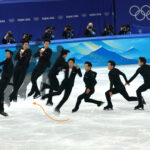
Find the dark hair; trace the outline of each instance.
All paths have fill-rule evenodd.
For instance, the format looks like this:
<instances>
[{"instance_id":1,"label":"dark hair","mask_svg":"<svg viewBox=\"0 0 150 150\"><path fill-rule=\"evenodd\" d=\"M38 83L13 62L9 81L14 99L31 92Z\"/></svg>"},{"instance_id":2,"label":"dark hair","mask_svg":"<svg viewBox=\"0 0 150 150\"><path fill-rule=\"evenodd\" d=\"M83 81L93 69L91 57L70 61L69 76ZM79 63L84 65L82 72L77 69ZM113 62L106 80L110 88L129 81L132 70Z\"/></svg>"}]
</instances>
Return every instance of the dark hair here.
<instances>
[{"instance_id":1,"label":"dark hair","mask_svg":"<svg viewBox=\"0 0 150 150\"><path fill-rule=\"evenodd\" d=\"M114 66L115 68L116 64L114 61L110 60L107 62L111 64L111 66Z\"/></svg>"},{"instance_id":2,"label":"dark hair","mask_svg":"<svg viewBox=\"0 0 150 150\"><path fill-rule=\"evenodd\" d=\"M86 64L90 67L92 67L92 63L88 61L86 61L85 64Z\"/></svg>"},{"instance_id":3,"label":"dark hair","mask_svg":"<svg viewBox=\"0 0 150 150\"><path fill-rule=\"evenodd\" d=\"M71 58L67 61L70 62L68 61L73 61L75 64L75 59L73 58Z\"/></svg>"},{"instance_id":4,"label":"dark hair","mask_svg":"<svg viewBox=\"0 0 150 150\"><path fill-rule=\"evenodd\" d=\"M29 43L29 40L23 40L22 43L23 46L25 43Z\"/></svg>"},{"instance_id":5,"label":"dark hair","mask_svg":"<svg viewBox=\"0 0 150 150\"><path fill-rule=\"evenodd\" d=\"M46 39L45 38L44 43L47 42L51 43L50 39Z\"/></svg>"},{"instance_id":6,"label":"dark hair","mask_svg":"<svg viewBox=\"0 0 150 150\"><path fill-rule=\"evenodd\" d=\"M139 57L139 60L145 64L146 64L147 61L146 58L142 57Z\"/></svg>"},{"instance_id":7,"label":"dark hair","mask_svg":"<svg viewBox=\"0 0 150 150\"><path fill-rule=\"evenodd\" d=\"M47 25L46 30L51 28L48 26Z\"/></svg>"}]
</instances>

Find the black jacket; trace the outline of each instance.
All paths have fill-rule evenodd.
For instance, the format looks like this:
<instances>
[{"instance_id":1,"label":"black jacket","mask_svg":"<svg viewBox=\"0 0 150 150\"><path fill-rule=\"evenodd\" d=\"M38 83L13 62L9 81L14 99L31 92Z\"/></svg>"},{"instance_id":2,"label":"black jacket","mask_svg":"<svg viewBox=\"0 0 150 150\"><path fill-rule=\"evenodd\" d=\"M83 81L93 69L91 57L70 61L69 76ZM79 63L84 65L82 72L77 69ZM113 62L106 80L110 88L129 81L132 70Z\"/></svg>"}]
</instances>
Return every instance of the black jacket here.
<instances>
[{"instance_id":1,"label":"black jacket","mask_svg":"<svg viewBox=\"0 0 150 150\"><path fill-rule=\"evenodd\" d=\"M86 88L87 89L94 90L94 88L97 83L96 79L97 73L91 70L87 72L86 72L84 76L84 81Z\"/></svg>"},{"instance_id":2,"label":"black jacket","mask_svg":"<svg viewBox=\"0 0 150 150\"><path fill-rule=\"evenodd\" d=\"M12 59L8 58L10 59L7 59L4 61L0 63L0 65L2 65L3 66L2 79L5 79L10 80L12 76L13 72L13 64Z\"/></svg>"},{"instance_id":3,"label":"black jacket","mask_svg":"<svg viewBox=\"0 0 150 150\"><path fill-rule=\"evenodd\" d=\"M37 53L34 54L34 57L39 57L39 60L38 65L45 67L50 67L50 59L52 55L52 50L49 48L48 48L42 53L43 55L44 56L40 56L40 50L42 49L39 49Z\"/></svg>"},{"instance_id":4,"label":"black jacket","mask_svg":"<svg viewBox=\"0 0 150 150\"><path fill-rule=\"evenodd\" d=\"M124 86L120 78L120 76L121 74L127 83L127 79L125 74L118 69L116 68L115 68L113 69L109 72L110 86L110 92L112 90L113 86L119 90L123 90L121 89L125 87Z\"/></svg>"},{"instance_id":5,"label":"black jacket","mask_svg":"<svg viewBox=\"0 0 150 150\"><path fill-rule=\"evenodd\" d=\"M92 34L90 30L86 29L84 33L85 36L88 37L92 37L96 36L96 29L92 28L92 31L95 32L95 35Z\"/></svg>"},{"instance_id":6,"label":"black jacket","mask_svg":"<svg viewBox=\"0 0 150 150\"><path fill-rule=\"evenodd\" d=\"M27 68L29 65L32 54L32 51L29 49L28 49L24 51L22 55L23 56L21 59L20 54L20 52L21 50L18 51L16 57L15 55L15 60L18 61L17 64L17 66L20 65L23 67L21 68Z\"/></svg>"},{"instance_id":7,"label":"black jacket","mask_svg":"<svg viewBox=\"0 0 150 150\"><path fill-rule=\"evenodd\" d=\"M73 87L74 86L75 78L77 74L81 77L82 77L82 73L80 68L78 69L75 67L72 68L72 71L69 78L69 67L68 67L65 72L65 77L63 81L62 80L62 84L63 84L68 87Z\"/></svg>"},{"instance_id":8,"label":"black jacket","mask_svg":"<svg viewBox=\"0 0 150 150\"><path fill-rule=\"evenodd\" d=\"M136 73L133 75L127 83L129 83L133 81L139 73L140 74L141 74L144 80L145 85L146 84L149 84L150 86L150 65L144 64L146 65L144 65L137 69Z\"/></svg>"},{"instance_id":9,"label":"black jacket","mask_svg":"<svg viewBox=\"0 0 150 150\"><path fill-rule=\"evenodd\" d=\"M60 56L56 61L53 67L52 68L49 73L49 76L54 75L54 76L58 75L60 71L64 68L66 69L68 65L68 64L62 56Z\"/></svg>"}]
</instances>

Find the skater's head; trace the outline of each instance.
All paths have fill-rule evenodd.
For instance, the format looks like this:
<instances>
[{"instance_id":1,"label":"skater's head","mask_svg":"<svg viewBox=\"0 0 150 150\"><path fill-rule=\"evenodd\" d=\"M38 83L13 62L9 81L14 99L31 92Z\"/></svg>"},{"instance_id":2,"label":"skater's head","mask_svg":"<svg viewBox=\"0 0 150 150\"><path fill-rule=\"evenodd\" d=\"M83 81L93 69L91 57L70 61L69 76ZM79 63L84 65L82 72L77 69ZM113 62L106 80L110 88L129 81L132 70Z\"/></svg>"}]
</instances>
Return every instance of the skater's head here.
<instances>
[{"instance_id":1,"label":"skater's head","mask_svg":"<svg viewBox=\"0 0 150 150\"><path fill-rule=\"evenodd\" d=\"M115 68L116 64L115 62L110 60L109 62L108 60L108 69L111 70Z\"/></svg>"},{"instance_id":2,"label":"skater's head","mask_svg":"<svg viewBox=\"0 0 150 150\"><path fill-rule=\"evenodd\" d=\"M28 49L29 45L29 41L28 40L24 40L22 43L22 46L24 50Z\"/></svg>"},{"instance_id":3,"label":"skater's head","mask_svg":"<svg viewBox=\"0 0 150 150\"><path fill-rule=\"evenodd\" d=\"M5 49L6 55L6 57L7 59L12 58L13 54L13 52L7 49L6 51Z\"/></svg>"},{"instance_id":4,"label":"skater's head","mask_svg":"<svg viewBox=\"0 0 150 150\"><path fill-rule=\"evenodd\" d=\"M68 61L69 68L73 68L75 63L75 59L74 58L70 58Z\"/></svg>"},{"instance_id":5,"label":"skater's head","mask_svg":"<svg viewBox=\"0 0 150 150\"><path fill-rule=\"evenodd\" d=\"M139 60L138 64L140 65L138 66L142 66L145 65L147 61L146 58L142 57L140 57Z\"/></svg>"},{"instance_id":6,"label":"skater's head","mask_svg":"<svg viewBox=\"0 0 150 150\"><path fill-rule=\"evenodd\" d=\"M85 70L86 72L90 71L92 67L92 63L87 61L86 63L85 61Z\"/></svg>"},{"instance_id":7,"label":"skater's head","mask_svg":"<svg viewBox=\"0 0 150 150\"><path fill-rule=\"evenodd\" d=\"M65 60L68 55L69 52L70 54L70 51L65 49L62 49L61 54L61 58L62 56Z\"/></svg>"},{"instance_id":8,"label":"skater's head","mask_svg":"<svg viewBox=\"0 0 150 150\"><path fill-rule=\"evenodd\" d=\"M45 39L44 42L44 47L45 49L49 48L51 41L49 39Z\"/></svg>"}]
</instances>

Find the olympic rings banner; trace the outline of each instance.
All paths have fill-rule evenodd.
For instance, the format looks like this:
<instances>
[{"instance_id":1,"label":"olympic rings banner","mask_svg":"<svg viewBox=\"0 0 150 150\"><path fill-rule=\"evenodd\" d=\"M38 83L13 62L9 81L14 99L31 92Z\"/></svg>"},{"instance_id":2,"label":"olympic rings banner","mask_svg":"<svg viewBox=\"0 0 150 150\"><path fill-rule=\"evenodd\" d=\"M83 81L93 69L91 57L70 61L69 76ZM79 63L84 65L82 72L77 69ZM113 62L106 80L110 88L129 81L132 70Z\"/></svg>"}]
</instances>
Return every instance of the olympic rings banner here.
<instances>
[{"instance_id":1,"label":"olympic rings banner","mask_svg":"<svg viewBox=\"0 0 150 150\"><path fill-rule=\"evenodd\" d=\"M117 32L119 32L120 26L123 24L128 24L132 25L133 28L133 32L131 33L145 33L147 30L149 33L150 29L150 0L116 0L115 4L116 10L116 26ZM137 28L138 28L138 30L136 29L135 31L134 27Z\"/></svg>"}]
</instances>

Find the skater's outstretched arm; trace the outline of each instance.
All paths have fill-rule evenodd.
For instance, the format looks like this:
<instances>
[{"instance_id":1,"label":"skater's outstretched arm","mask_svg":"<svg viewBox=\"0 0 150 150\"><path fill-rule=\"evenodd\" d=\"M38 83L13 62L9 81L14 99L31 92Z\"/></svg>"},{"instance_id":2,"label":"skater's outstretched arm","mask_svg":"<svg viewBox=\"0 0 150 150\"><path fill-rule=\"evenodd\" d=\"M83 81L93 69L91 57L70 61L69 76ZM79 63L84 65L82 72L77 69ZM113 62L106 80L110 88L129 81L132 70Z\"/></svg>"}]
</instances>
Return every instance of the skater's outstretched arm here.
<instances>
[{"instance_id":1,"label":"skater's outstretched arm","mask_svg":"<svg viewBox=\"0 0 150 150\"><path fill-rule=\"evenodd\" d=\"M127 78L125 74L119 70L117 71L119 71L119 75L122 75L126 83L128 82Z\"/></svg>"},{"instance_id":2,"label":"skater's outstretched arm","mask_svg":"<svg viewBox=\"0 0 150 150\"><path fill-rule=\"evenodd\" d=\"M81 70L78 65L76 67L78 75L81 77L82 77L82 73Z\"/></svg>"},{"instance_id":3,"label":"skater's outstretched arm","mask_svg":"<svg viewBox=\"0 0 150 150\"><path fill-rule=\"evenodd\" d=\"M136 72L129 80L130 81L127 81L128 84L132 82L137 76L140 72L140 67Z\"/></svg>"}]
</instances>

